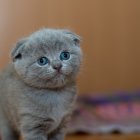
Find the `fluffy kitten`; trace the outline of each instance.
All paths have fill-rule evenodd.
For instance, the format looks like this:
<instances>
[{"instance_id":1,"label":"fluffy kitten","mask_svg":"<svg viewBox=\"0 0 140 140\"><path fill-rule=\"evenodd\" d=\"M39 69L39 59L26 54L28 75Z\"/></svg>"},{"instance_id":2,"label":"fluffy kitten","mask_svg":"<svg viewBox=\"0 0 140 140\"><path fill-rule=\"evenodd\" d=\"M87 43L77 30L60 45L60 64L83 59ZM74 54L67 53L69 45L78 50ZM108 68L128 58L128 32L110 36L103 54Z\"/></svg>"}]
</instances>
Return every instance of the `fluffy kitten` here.
<instances>
[{"instance_id":1,"label":"fluffy kitten","mask_svg":"<svg viewBox=\"0 0 140 140\"><path fill-rule=\"evenodd\" d=\"M21 40L17 43L11 54L12 61L1 75L0 78L0 131L2 136L2 140L18 140L18 136L21 134L25 140L63 140L65 135L65 127L71 112L72 108L76 95L76 85L75 80L81 64L82 56L82 52L79 46L80 41L79 36L72 32L67 30L51 29L43 29L34 33L28 37Z\"/></svg>"}]
</instances>

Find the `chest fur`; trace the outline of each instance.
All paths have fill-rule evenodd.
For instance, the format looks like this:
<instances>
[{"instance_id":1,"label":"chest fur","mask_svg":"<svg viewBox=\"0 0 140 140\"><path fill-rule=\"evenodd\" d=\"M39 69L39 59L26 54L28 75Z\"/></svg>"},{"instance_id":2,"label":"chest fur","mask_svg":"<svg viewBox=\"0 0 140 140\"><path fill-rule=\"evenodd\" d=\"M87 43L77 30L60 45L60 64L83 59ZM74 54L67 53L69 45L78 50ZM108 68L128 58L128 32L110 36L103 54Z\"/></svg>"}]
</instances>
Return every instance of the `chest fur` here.
<instances>
[{"instance_id":1,"label":"chest fur","mask_svg":"<svg viewBox=\"0 0 140 140\"><path fill-rule=\"evenodd\" d=\"M33 116L43 120L44 119L50 119L54 121L55 127L57 127L65 116L69 114L71 112L72 108L75 98L75 94L76 90L72 89L71 90L69 89L70 90L65 90L57 92L53 91L48 91L35 92L37 91L30 93L26 94L26 96L23 103L22 104L21 114L30 114Z\"/></svg>"}]
</instances>

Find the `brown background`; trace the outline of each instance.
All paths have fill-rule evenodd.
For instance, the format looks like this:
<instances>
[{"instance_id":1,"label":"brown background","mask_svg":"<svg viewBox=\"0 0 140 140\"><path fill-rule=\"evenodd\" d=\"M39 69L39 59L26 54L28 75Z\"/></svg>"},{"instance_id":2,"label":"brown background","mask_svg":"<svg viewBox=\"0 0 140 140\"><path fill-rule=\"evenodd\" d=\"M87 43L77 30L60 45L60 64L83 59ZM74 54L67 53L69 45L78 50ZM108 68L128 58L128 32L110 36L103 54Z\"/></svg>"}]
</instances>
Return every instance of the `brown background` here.
<instances>
[{"instance_id":1,"label":"brown background","mask_svg":"<svg viewBox=\"0 0 140 140\"><path fill-rule=\"evenodd\" d=\"M85 55L83 68L79 77L79 87L81 93L90 92L104 92L120 90L135 90L139 88L140 82L140 0L11 0L0 0L0 67L1 69L6 65L9 60L9 53L15 42L20 38L27 35L32 32L40 28L44 27L67 28L71 29L77 32L77 33L83 37L82 46Z\"/></svg>"}]
</instances>

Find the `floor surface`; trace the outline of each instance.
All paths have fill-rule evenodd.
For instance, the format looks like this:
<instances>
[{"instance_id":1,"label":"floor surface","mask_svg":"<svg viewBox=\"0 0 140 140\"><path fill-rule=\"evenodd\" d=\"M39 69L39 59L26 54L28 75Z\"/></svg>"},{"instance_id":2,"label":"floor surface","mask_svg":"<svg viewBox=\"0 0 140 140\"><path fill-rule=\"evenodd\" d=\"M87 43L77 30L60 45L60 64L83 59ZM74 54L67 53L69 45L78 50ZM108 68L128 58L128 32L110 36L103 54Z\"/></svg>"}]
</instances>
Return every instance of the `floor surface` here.
<instances>
[{"instance_id":1,"label":"floor surface","mask_svg":"<svg viewBox=\"0 0 140 140\"><path fill-rule=\"evenodd\" d=\"M68 136L67 135L66 140L140 140L140 134L130 135L123 135L119 134L115 134L113 135L101 135L103 136L99 135L76 135Z\"/></svg>"}]
</instances>

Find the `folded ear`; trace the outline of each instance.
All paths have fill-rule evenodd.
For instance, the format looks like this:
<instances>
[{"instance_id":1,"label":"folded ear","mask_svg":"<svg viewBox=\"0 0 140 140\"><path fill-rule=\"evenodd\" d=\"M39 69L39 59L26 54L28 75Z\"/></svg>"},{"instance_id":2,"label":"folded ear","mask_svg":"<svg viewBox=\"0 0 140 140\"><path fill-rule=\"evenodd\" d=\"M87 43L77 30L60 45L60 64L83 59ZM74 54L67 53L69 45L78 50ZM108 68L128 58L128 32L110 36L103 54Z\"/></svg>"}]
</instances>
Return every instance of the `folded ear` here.
<instances>
[{"instance_id":1,"label":"folded ear","mask_svg":"<svg viewBox=\"0 0 140 140\"><path fill-rule=\"evenodd\" d=\"M13 62L17 60L17 59L21 59L22 57L22 49L24 48L25 44L25 42L28 40L25 38L20 40L16 43L16 44L15 48L12 50L11 55Z\"/></svg>"},{"instance_id":2,"label":"folded ear","mask_svg":"<svg viewBox=\"0 0 140 140\"><path fill-rule=\"evenodd\" d=\"M80 44L80 40L81 42L80 36L73 32L69 30L63 30L64 33L68 35L70 36L68 37L71 37L75 45L79 46Z\"/></svg>"}]
</instances>

